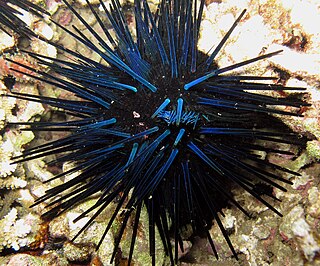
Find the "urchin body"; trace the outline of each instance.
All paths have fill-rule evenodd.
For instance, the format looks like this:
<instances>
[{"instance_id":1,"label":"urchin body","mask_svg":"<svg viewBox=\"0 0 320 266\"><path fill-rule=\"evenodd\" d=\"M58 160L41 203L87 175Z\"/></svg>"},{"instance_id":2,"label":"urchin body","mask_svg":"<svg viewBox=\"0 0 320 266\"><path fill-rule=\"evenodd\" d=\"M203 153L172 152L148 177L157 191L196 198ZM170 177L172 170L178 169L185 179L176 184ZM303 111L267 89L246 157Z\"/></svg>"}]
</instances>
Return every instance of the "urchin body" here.
<instances>
[{"instance_id":1,"label":"urchin body","mask_svg":"<svg viewBox=\"0 0 320 266\"><path fill-rule=\"evenodd\" d=\"M240 15L221 41L210 54L204 54L197 49L204 2L190 1L161 1L156 13L152 14L146 1L135 1L136 39L131 35L119 2L115 0L107 8L101 0L100 4L111 24L116 37L111 36L100 15L88 1L88 5L104 33L102 38L67 1L63 1L100 45L95 44L76 27L71 31L54 22L58 26L87 47L101 56L103 63L98 63L76 52L39 37L72 57L74 61L66 61L26 52L40 63L50 67L51 73L20 65L37 73L27 75L75 94L77 100L62 99L15 93L14 97L56 106L74 118L65 122L25 122L18 125L27 125L27 130L54 131L69 131L69 136L26 150L21 156L14 158L18 162L53 154L61 154L53 163L74 162L75 167L53 178L60 178L72 173L78 173L74 178L47 191L35 204L51 199L57 195L61 197L49 203L50 209L44 216L57 215L67 210L83 199L95 194L99 195L96 204L76 219L80 219L93 210L93 216L76 237L92 223L95 217L115 199L117 206L97 247L101 244L117 215L123 214L123 222L116 240L112 261L130 216L134 217L132 240L129 255L129 264L132 258L142 206L146 206L149 218L149 229L150 255L155 264L155 228L157 227L166 252L169 256L172 264L178 260L178 244L182 248L181 227L190 223L194 232L205 232L217 257L209 231L212 221L217 223L235 257L236 253L218 215L222 206L229 202L247 214L244 208L234 200L230 191L230 186L238 186L248 192L279 215L281 214L263 198L256 188L258 183L285 191L281 183L290 183L275 171L298 174L261 159L256 153L260 151L288 152L267 147L257 142L299 144L298 137L283 126L275 129L274 124L280 124L271 114L296 116L300 107L307 104L297 97L277 98L256 93L257 91L304 90L303 88L290 88L272 83L266 85L265 80L274 81L273 77L240 76L229 72L242 66L276 55L278 51L225 67L216 66L214 59L246 11ZM266 196L274 199L271 190L264 189ZM281 106L289 106L291 111L281 110ZM170 240L174 238L174 249Z\"/></svg>"}]
</instances>

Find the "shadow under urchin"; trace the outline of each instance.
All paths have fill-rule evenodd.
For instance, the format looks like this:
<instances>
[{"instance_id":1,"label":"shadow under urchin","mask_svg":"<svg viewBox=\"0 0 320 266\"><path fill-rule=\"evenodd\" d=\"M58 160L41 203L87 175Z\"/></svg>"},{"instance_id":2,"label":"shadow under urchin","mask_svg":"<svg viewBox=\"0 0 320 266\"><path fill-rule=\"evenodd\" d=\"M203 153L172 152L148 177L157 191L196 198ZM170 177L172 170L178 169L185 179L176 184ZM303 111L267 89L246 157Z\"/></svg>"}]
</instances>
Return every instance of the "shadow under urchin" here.
<instances>
[{"instance_id":1,"label":"shadow under urchin","mask_svg":"<svg viewBox=\"0 0 320 266\"><path fill-rule=\"evenodd\" d=\"M76 173L74 178L49 190L41 197L36 200L35 205L53 198L48 205L49 209L42 217L55 217L92 195L98 194L97 202L74 221L79 220L92 212L90 220L73 239L83 232L110 203L117 205L97 246L97 250L117 216L122 214L122 223L115 241L115 246L111 261L115 258L122 236L129 220L132 219L132 237L128 260L129 265L132 260L140 215L144 205L147 209L149 220L149 245L153 266L156 260L155 237L157 227L165 250L172 264L177 263L179 248L183 250L181 231L184 225L191 224L194 234L206 234L214 254L218 258L214 243L209 233L212 223L217 223L235 258L237 254L219 217L222 213L221 208L230 203L249 216L246 210L233 197L230 187L241 187L281 217L281 213L267 201L276 197L271 193L274 187L286 192L283 183L292 184L283 174L300 175L268 161L257 155L260 151L292 154L287 148L291 145L303 146L305 142L273 116L301 116L299 108L308 104L302 100L303 93L297 93L290 97L270 96L258 92L291 90L304 92L304 88L285 87L276 83L277 78L234 74L233 70L280 53L281 51L260 55L252 59L224 67L217 66L215 59L230 35L245 14L244 10L221 41L209 54L202 53L197 47L203 10L205 1L194 1L162 0L153 15L146 0L136 0L134 7L135 33L131 32L118 0L112 0L109 7L100 0L101 12L87 1L88 6L100 27L102 33L96 32L67 1L63 0L68 9L77 17L88 31L88 36L75 26L71 30L51 21L102 58L100 63L22 28L22 32L31 38L39 38L65 53L71 60L62 60L24 51L41 65L50 66L50 72L8 60L29 70L21 73L74 94L78 99L62 99L12 92L9 96L50 105L67 114L68 120L60 122L50 121L11 123L33 131L64 131L69 133L65 137L25 150L22 155L13 158L15 163L26 161L54 154L59 156L49 164L74 163L73 167L48 181ZM279 144L287 144L283 150L273 146ZM104 15L108 18L111 28L104 23Z\"/></svg>"}]
</instances>

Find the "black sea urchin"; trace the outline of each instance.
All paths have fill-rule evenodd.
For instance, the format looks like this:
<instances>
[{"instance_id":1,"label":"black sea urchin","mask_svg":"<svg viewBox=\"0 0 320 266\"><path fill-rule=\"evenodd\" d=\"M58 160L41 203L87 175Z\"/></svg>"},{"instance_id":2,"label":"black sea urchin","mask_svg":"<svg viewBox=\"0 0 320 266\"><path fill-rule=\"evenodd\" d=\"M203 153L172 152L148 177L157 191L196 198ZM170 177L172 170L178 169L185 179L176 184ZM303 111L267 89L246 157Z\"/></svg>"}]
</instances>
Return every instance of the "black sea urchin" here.
<instances>
[{"instance_id":1,"label":"black sea urchin","mask_svg":"<svg viewBox=\"0 0 320 266\"><path fill-rule=\"evenodd\" d=\"M210 54L201 53L197 48L204 1L162 0L153 15L146 0L136 0L134 9L135 33L130 31L120 4L118 0L112 0L109 8L100 0L104 15L87 1L87 5L100 26L101 34L91 27L86 21L67 1L63 0L65 4L86 28L88 35L75 26L70 30L53 21L60 28L101 57L101 63L38 36L72 58L70 61L52 58L30 52L26 52L40 64L51 68L49 73L15 62L28 70L24 74L74 94L77 99L62 99L18 93L11 95L18 98L50 105L66 113L70 119L64 122L33 122L17 123L33 131L67 131L68 135L59 139L24 151L22 155L14 158L16 163L54 154L60 155L52 163L74 162L73 168L54 177L59 178L75 173L74 178L49 190L36 201L35 205L60 195L47 205L52 208L43 217L56 216L69 209L82 200L98 192L99 198L94 205L79 216L78 220L92 212L92 217L75 237L82 233L110 203L115 202L116 207L97 247L99 247L117 216L121 213L123 221L117 236L111 262L114 258L130 216L133 220L132 237L128 261L132 261L141 210L145 205L149 218L149 235L150 255L155 265L155 229L159 232L165 250L173 265L178 259L178 249L182 247L181 227L190 223L194 232L206 234L216 257L217 253L209 232L212 221L217 223L233 254L238 258L219 217L222 203L229 202L248 215L246 211L232 196L230 186L238 186L249 193L277 214L281 215L261 194L274 199L271 189L258 189L260 183L264 187L285 190L281 183L292 183L281 176L281 172L299 175L259 157L256 152L265 151L288 153L261 144L261 140L267 143L301 144L299 138L279 122L273 115L299 116L299 108L307 104L298 97L274 97L258 93L262 91L305 90L265 83L276 78L231 74L235 69L278 54L278 51L225 67L219 66L213 61L244 14L244 10L221 41ZM103 19L106 15L112 27L111 31ZM37 37L33 32L30 36Z\"/></svg>"}]
</instances>

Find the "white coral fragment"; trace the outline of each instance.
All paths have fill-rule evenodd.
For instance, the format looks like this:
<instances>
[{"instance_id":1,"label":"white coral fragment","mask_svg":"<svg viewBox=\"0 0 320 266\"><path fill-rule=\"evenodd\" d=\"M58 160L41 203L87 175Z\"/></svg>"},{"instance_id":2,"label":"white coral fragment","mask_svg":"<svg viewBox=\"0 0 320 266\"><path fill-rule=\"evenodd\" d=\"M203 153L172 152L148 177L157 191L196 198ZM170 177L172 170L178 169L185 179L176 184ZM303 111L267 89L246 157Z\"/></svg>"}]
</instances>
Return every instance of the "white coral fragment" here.
<instances>
[{"instance_id":1,"label":"white coral fragment","mask_svg":"<svg viewBox=\"0 0 320 266\"><path fill-rule=\"evenodd\" d=\"M10 164L10 158L14 149L12 142L11 143L10 139L7 139L7 140L1 143L0 152L0 177L6 177L10 175L15 171L16 167L16 165L14 164ZM1 185L1 181L0 183Z\"/></svg>"},{"instance_id":2,"label":"white coral fragment","mask_svg":"<svg viewBox=\"0 0 320 266\"><path fill-rule=\"evenodd\" d=\"M276 50L283 50L283 52L277 56L271 58L268 60L276 65L288 70L292 73L303 73L306 75L319 75L320 59L320 54L307 54L298 52L288 48L288 47L281 45L274 44L269 47L268 52Z\"/></svg>"},{"instance_id":3,"label":"white coral fragment","mask_svg":"<svg viewBox=\"0 0 320 266\"><path fill-rule=\"evenodd\" d=\"M26 181L20 178L14 177L12 175L12 177L4 179L5 180L0 179L0 188L15 189L19 188L23 188L26 187L27 183Z\"/></svg>"},{"instance_id":4,"label":"white coral fragment","mask_svg":"<svg viewBox=\"0 0 320 266\"><path fill-rule=\"evenodd\" d=\"M0 236L0 251L4 248L12 248L16 250L18 250L23 246L27 245L28 239L27 241L26 237L31 231L31 225L27 223L26 223L25 219L17 219L18 215L17 209L13 207L10 211L1 221L0 219L0 228L2 232Z\"/></svg>"},{"instance_id":5,"label":"white coral fragment","mask_svg":"<svg viewBox=\"0 0 320 266\"><path fill-rule=\"evenodd\" d=\"M0 50L1 52L6 49L8 49L14 46L15 42L14 37L11 36L4 32L0 30Z\"/></svg>"},{"instance_id":6,"label":"white coral fragment","mask_svg":"<svg viewBox=\"0 0 320 266\"><path fill-rule=\"evenodd\" d=\"M14 164L10 164L10 162L8 161L0 161L0 167L1 173L0 171L0 176L5 177L9 176L11 174L15 171L16 167L16 165Z\"/></svg>"}]
</instances>

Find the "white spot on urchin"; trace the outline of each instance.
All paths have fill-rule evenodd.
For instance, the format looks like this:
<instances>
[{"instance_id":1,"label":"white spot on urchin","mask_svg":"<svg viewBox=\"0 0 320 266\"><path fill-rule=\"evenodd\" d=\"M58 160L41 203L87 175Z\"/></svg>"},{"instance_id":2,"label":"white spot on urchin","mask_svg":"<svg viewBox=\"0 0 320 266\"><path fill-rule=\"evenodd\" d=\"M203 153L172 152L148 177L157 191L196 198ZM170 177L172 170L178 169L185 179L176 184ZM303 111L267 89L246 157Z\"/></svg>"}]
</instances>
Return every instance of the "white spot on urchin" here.
<instances>
[{"instance_id":1,"label":"white spot on urchin","mask_svg":"<svg viewBox=\"0 0 320 266\"><path fill-rule=\"evenodd\" d=\"M141 117L139 113L135 111L133 111L133 117L136 118L140 118Z\"/></svg>"}]
</instances>

